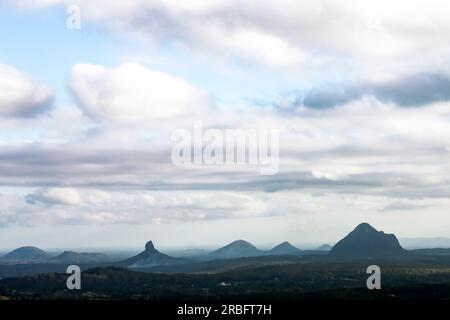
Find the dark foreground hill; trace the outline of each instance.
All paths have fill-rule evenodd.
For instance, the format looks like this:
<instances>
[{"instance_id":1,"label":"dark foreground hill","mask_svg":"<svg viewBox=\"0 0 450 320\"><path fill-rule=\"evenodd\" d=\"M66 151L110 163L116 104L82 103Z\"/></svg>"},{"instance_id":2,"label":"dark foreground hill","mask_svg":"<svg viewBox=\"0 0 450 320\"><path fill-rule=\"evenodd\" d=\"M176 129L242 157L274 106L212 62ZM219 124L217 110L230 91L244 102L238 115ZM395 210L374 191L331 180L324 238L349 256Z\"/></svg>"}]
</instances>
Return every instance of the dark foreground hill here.
<instances>
[{"instance_id":1,"label":"dark foreground hill","mask_svg":"<svg viewBox=\"0 0 450 320\"><path fill-rule=\"evenodd\" d=\"M366 223L362 223L334 246L331 250L329 254L334 257L349 258L383 258L400 256L405 254L406 252L401 246L395 235L391 234L387 234L381 231L378 231L368 224Z\"/></svg>"},{"instance_id":2,"label":"dark foreground hill","mask_svg":"<svg viewBox=\"0 0 450 320\"><path fill-rule=\"evenodd\" d=\"M265 265L255 265L215 274L172 274L136 272L128 269L114 267L96 268L84 271L82 277L82 290L67 291L66 286L67 275L63 273L55 273L0 280L0 296L16 299L175 299L274 299L281 300L304 299L427 299L432 296L441 299L450 299L450 272L447 265L431 265L417 266L405 264L383 264L382 290L369 290L365 287L367 276L366 272L367 262L347 262L319 262L300 262Z\"/></svg>"}]
</instances>

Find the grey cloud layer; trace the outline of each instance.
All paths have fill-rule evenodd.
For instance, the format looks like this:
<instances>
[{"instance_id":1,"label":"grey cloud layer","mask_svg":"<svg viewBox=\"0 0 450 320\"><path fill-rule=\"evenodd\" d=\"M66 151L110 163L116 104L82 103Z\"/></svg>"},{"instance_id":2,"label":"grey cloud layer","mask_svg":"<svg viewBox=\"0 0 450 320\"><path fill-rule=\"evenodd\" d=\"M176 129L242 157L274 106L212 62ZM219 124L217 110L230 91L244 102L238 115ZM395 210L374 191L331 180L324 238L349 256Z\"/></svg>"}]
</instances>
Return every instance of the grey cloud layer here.
<instances>
[{"instance_id":1,"label":"grey cloud layer","mask_svg":"<svg viewBox=\"0 0 450 320\"><path fill-rule=\"evenodd\" d=\"M320 110L302 110L295 117L278 113L274 110L258 111L223 111L219 116L209 116L213 111L206 106L205 126L224 128L242 125L255 128L273 127L281 129L280 174L269 177L260 177L258 168L245 166L204 166L178 167L172 163L170 157L171 149L170 132L177 128L192 128L192 118L163 121L149 117L139 118L140 109L147 107L146 100L136 104L133 122L108 121L108 115L96 123L75 112L54 113L49 118L43 115L33 120L35 129L42 130L44 137L51 131L60 132L50 139L38 138L34 141L4 140L0 152L0 184L4 187L24 187L36 190L23 195L2 211L0 218L2 225L21 224L38 218L49 224L81 224L98 223L125 224L239 218L254 214L266 216L283 214L283 210L272 205L267 197L282 197L290 193L288 213L326 211L328 208L309 208L307 203L295 208L296 202L290 191L307 196L314 194L324 199L354 197L358 198L377 197L379 204L370 206L370 211L381 212L387 208L398 209L391 201L417 201L448 198L450 187L449 145L450 137L450 110L446 102L420 108L401 108L378 101L360 99L339 108ZM125 83L114 81L115 90L104 91L105 99L122 100L130 96ZM173 191L190 193L174 203L164 203L164 198ZM239 192L243 195L221 199L230 207L216 205L224 192ZM148 75L146 68L134 67L125 71ZM142 193L161 191L152 199L142 197ZM259 199L241 197L248 193L264 194ZM60 130L73 121L78 130ZM94 109L105 107L95 103L89 106ZM18 123L3 121L13 128ZM174 82L169 78L167 92ZM431 77L433 85L440 77ZM200 197L209 191L206 201ZM147 97L149 93L145 86L137 87L146 91ZM90 190L99 190L95 197ZM14 216L14 211L22 211L20 215ZM96 130L84 130L94 125Z\"/></svg>"},{"instance_id":2,"label":"grey cloud layer","mask_svg":"<svg viewBox=\"0 0 450 320\"><path fill-rule=\"evenodd\" d=\"M249 110L219 110L213 107L207 93L182 79L137 63L123 63L115 67L79 63L72 68L69 85L76 105L65 108L59 107L47 116L42 115L30 120L11 120L44 111L51 103L51 90L11 67L0 71L0 87L14 83L13 94L0 95L0 124L5 135L0 137L0 187L15 191L15 196L3 195L0 211L0 225L27 224L137 224L268 216L314 213L324 221L332 210L344 214L352 208L352 214L397 212L448 208L450 184L450 79L445 66L448 60L449 6L439 1L380 1L368 3L357 0L333 1L241 1L219 0L205 1L198 5L181 1L104 1L26 0L15 3L36 8L73 3L81 5L84 22L100 23L112 32L131 33L144 41L152 39L179 43L226 63L237 59L280 70L297 71L317 67L328 80L328 70L342 66L340 73L351 73L340 86L320 87L295 100L296 113L282 112L271 107ZM177 128L192 128L192 120L202 120L206 126L217 128L276 128L281 130L280 174L270 177L260 177L258 168L245 166L197 166L177 167L170 161L170 133ZM382 75L392 67L392 73L378 81L371 75L379 68ZM29 128L34 128L30 136L23 135Z\"/></svg>"},{"instance_id":3,"label":"grey cloud layer","mask_svg":"<svg viewBox=\"0 0 450 320\"><path fill-rule=\"evenodd\" d=\"M348 85L337 85L326 87L321 87L312 90L296 100L293 104L295 106L302 105L306 107L321 109L334 107L359 100L365 97L373 97L382 102L387 103L392 103L402 107L418 107L432 103L437 102L450 100L450 78L447 74L427 72L429 73L420 73L390 81L379 83L367 83Z\"/></svg>"}]
</instances>

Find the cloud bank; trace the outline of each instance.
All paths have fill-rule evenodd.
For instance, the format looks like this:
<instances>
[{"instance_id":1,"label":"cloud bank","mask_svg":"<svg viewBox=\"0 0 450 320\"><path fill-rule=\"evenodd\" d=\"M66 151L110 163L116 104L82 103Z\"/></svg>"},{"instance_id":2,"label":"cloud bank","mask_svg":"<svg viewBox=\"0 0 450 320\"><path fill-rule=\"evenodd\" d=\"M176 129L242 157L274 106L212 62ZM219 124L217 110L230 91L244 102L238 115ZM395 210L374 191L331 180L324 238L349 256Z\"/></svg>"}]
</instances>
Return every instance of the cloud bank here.
<instances>
[{"instance_id":1,"label":"cloud bank","mask_svg":"<svg viewBox=\"0 0 450 320\"><path fill-rule=\"evenodd\" d=\"M144 63L115 57L118 63L110 64L82 60L67 66L67 80L60 79L69 92L69 103L53 106L53 90L19 70L20 66L0 65L0 224L2 231L25 226L162 226L160 230L176 225L193 223L193 234L207 232L209 225L214 225L214 234L221 232L223 223L234 229L278 226L281 236L286 232L296 235L312 230L339 234L360 221L390 222L397 229L413 233L450 230L450 220L447 215L450 193L450 73L448 36L450 29L448 6L443 0L364 3L356 1L253 1L215 0L194 2L146 0L114 1L90 0L23 0L12 3L21 10L34 10L32 14L44 14L48 8L64 9L67 4L79 4L82 10L84 32L100 29L104 37L121 36L155 55L172 50L164 63ZM257 166L175 166L171 161L171 133L177 129L192 129L193 121L201 121L206 129L251 128L277 129L280 133L280 173L270 177L261 177ZM206 88L222 87L241 88L240 94L253 86L257 96L253 101L264 100L263 104L229 105ZM286 87L279 101L264 91L277 81ZM180 65L186 61L205 64L201 76ZM415 222L406 227L405 218Z\"/></svg>"},{"instance_id":2,"label":"cloud bank","mask_svg":"<svg viewBox=\"0 0 450 320\"><path fill-rule=\"evenodd\" d=\"M347 59L361 59L366 62L380 61L397 61L416 59L415 54L421 52L423 61L428 59L429 48L433 48L433 54L447 54L448 43L442 35L450 32L450 24L447 18L450 10L443 0L420 1L391 1L383 0L368 4L357 0L338 0L303 1L287 0L276 1L266 0L248 0L244 2L235 0L220 0L198 1L188 4L173 0L133 0L124 2L97 0L20 0L13 3L21 9L41 9L59 5L75 4L80 6L85 20L106 25L110 30L134 34L144 39L177 41L193 50L206 50L216 55L260 63L270 67L294 67L309 63L327 60L330 56L343 61Z\"/></svg>"},{"instance_id":3,"label":"cloud bank","mask_svg":"<svg viewBox=\"0 0 450 320\"><path fill-rule=\"evenodd\" d=\"M38 82L28 75L11 66L0 63L0 116L7 117L28 117L33 116L44 111L50 107L53 101L53 94L52 89L48 86Z\"/></svg>"}]
</instances>

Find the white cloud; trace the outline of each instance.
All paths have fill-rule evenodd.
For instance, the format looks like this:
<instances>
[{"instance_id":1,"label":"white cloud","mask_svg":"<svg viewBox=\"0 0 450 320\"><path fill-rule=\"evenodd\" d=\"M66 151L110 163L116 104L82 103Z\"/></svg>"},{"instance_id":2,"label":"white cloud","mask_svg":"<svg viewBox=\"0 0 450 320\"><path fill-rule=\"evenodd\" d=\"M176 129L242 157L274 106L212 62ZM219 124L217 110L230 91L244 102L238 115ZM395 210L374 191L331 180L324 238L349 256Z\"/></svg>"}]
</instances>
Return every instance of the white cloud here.
<instances>
[{"instance_id":1,"label":"white cloud","mask_svg":"<svg viewBox=\"0 0 450 320\"><path fill-rule=\"evenodd\" d=\"M51 188L43 190L36 193L31 194L27 196L27 201L30 203L37 203L39 202L48 205L78 205L82 204L82 199L79 193L76 189L70 188Z\"/></svg>"},{"instance_id":2,"label":"white cloud","mask_svg":"<svg viewBox=\"0 0 450 320\"><path fill-rule=\"evenodd\" d=\"M27 195L26 198L27 202L31 204L43 204L47 206L58 205L78 206L106 204L112 199L109 193L99 190L79 190L74 188L60 187L41 189Z\"/></svg>"},{"instance_id":3,"label":"white cloud","mask_svg":"<svg viewBox=\"0 0 450 320\"><path fill-rule=\"evenodd\" d=\"M110 190L106 191L98 189L55 187L54 188L40 189L25 195L26 204L17 200L17 198L12 196L4 197L4 212L0 216L0 226L16 222L20 224L49 222L56 224L94 224L101 223L114 224L118 223L129 224L145 224L183 222L191 220L202 220L235 219L250 217L263 216L267 214L268 207L263 200L264 195L257 193L241 193L218 191L207 191L200 193L190 190L180 191ZM16 216L15 222L9 214L17 210L22 211L21 215ZM38 222L44 214L46 220ZM29 220L24 220L25 215L29 215Z\"/></svg>"},{"instance_id":4,"label":"white cloud","mask_svg":"<svg viewBox=\"0 0 450 320\"><path fill-rule=\"evenodd\" d=\"M207 229L206 225L189 228L188 224L219 221L229 226L237 226L231 221L247 219L247 228L259 219L267 218L266 223L282 216L283 226L288 226L293 239L303 238L314 239L318 230L324 234L345 232L359 222L366 221L392 226L392 231L416 232L420 229L418 225L405 225L403 219L413 217L418 221L425 215L431 219L420 223L432 231L433 224L439 221L448 226L450 222L445 213L448 206L450 179L449 153L450 129L450 111L448 103L439 103L420 108L403 109L371 99L346 104L339 108L324 110L305 109L287 116L268 112L228 111L216 117L214 124L220 127L240 126L259 127L282 126L280 174L263 179L254 168L202 166L187 168L176 167L170 161L170 141L159 137L156 142L162 145L157 151L153 139L139 140L142 126L108 127L108 131L82 133L70 130L64 132L65 142L56 144L39 139L33 143L4 142L0 151L0 185L5 186L19 186L34 189L26 194L28 202L1 197L0 226L20 225L83 225L122 225L124 231L131 224L151 227L159 223L163 228L183 222L186 230ZM32 119L46 130L60 119L64 122L75 121L79 115L70 113L54 113L55 120ZM397 203L407 203L410 210L399 209ZM166 130L172 128L172 121L166 121ZM217 224L215 231L221 232L222 225ZM55 129L65 127L61 122Z\"/></svg>"},{"instance_id":5,"label":"white cloud","mask_svg":"<svg viewBox=\"0 0 450 320\"><path fill-rule=\"evenodd\" d=\"M120 122L132 123L141 121L160 120L178 116L195 114L203 110L209 103L207 94L180 78L133 63L123 63L116 68L107 68L103 66L80 63L73 67L70 83L70 87L81 108L89 115L97 119L107 119Z\"/></svg>"},{"instance_id":6,"label":"white cloud","mask_svg":"<svg viewBox=\"0 0 450 320\"><path fill-rule=\"evenodd\" d=\"M33 79L28 75L10 66L4 64L0 64L0 116L13 117L26 117L34 115L46 109L51 105L53 98L52 90L49 86L41 84Z\"/></svg>"},{"instance_id":7,"label":"white cloud","mask_svg":"<svg viewBox=\"0 0 450 320\"><path fill-rule=\"evenodd\" d=\"M171 0L141 0L119 1L91 0L21 0L14 3L22 8L38 8L63 4L77 4L81 7L84 19L105 24L108 28L140 36L144 39L166 39L179 41L194 50L207 51L219 57L230 56L277 67L298 66L303 61L316 61L329 56L349 58L353 61L369 63L379 59L387 61L402 62L406 59L415 62L417 53L422 56L421 63L428 58L432 47L433 55L448 55L448 39L444 35L450 32L450 24L448 20L450 9L445 0L400 0L395 2L384 0L368 3L357 0L319 0L315 1L309 0L249 0L245 1L225 0L196 1L187 5L183 1ZM342 63L342 59L338 59L338 63ZM311 60L303 59L310 56Z\"/></svg>"},{"instance_id":8,"label":"white cloud","mask_svg":"<svg viewBox=\"0 0 450 320\"><path fill-rule=\"evenodd\" d=\"M224 27L225 30L205 28L201 28L198 32L204 41L214 45L215 50L219 50L223 54L249 61L257 62L260 64L277 68L285 69L300 66L306 59L305 54L302 49L290 43L285 39L277 35L272 34L259 30L228 30Z\"/></svg>"}]
</instances>

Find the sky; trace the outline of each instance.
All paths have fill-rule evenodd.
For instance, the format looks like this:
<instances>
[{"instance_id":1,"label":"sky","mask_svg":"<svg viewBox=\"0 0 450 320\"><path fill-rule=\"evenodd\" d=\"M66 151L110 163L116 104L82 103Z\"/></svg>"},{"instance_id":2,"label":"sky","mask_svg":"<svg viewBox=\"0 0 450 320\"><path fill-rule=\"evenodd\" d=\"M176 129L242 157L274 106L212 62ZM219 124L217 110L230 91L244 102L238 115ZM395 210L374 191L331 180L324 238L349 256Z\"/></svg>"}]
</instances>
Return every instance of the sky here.
<instances>
[{"instance_id":1,"label":"sky","mask_svg":"<svg viewBox=\"0 0 450 320\"><path fill-rule=\"evenodd\" d=\"M296 245L334 243L362 221L400 237L445 237L450 235L450 5L440 0L362 2L355 0L195 0L191 1L153 0L108 1L102 0L0 0L0 250L31 244L44 248L117 248L142 247L150 239L159 247L212 247L243 238L261 247L288 241ZM173 133L180 129L191 130L200 121L203 127L217 130L236 129L276 130L279 134L279 171L272 175L261 175L258 166L246 164L232 165L177 165L172 161ZM69 6L79 9L80 28L69 28L67 22L74 18Z\"/></svg>"}]
</instances>

